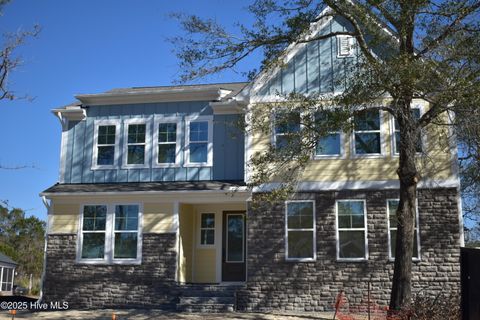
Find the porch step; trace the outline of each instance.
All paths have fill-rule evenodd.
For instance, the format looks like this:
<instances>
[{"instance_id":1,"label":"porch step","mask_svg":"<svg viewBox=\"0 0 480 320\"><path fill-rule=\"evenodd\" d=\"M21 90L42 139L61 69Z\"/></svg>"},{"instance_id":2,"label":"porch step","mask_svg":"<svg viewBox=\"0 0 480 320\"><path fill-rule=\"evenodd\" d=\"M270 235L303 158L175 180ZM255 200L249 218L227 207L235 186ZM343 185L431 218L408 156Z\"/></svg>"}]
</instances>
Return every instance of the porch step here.
<instances>
[{"instance_id":1,"label":"porch step","mask_svg":"<svg viewBox=\"0 0 480 320\"><path fill-rule=\"evenodd\" d=\"M184 285L181 290L181 292L177 306L177 311L188 312L233 312L235 309L235 291L243 286L236 285L229 286L211 285Z\"/></svg>"}]
</instances>

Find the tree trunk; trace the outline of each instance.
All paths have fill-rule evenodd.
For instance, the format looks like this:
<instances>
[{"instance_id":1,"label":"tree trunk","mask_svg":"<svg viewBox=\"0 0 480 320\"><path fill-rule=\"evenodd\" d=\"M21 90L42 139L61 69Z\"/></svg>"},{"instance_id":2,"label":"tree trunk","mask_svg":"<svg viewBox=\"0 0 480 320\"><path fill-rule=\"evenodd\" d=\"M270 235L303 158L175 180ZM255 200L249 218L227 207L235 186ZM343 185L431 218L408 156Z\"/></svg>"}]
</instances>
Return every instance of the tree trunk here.
<instances>
[{"instance_id":1,"label":"tree trunk","mask_svg":"<svg viewBox=\"0 0 480 320\"><path fill-rule=\"evenodd\" d=\"M405 99L399 109L397 116L400 132L399 163L399 167L397 172L400 182L400 199L397 214L398 223L397 227L396 246L394 269L390 302L390 310L393 311L399 310L411 304L412 259L413 251L415 219L416 214L416 194L418 178L418 174L415 161L417 133L418 128L416 119L413 118L410 108L411 99Z\"/></svg>"}]
</instances>

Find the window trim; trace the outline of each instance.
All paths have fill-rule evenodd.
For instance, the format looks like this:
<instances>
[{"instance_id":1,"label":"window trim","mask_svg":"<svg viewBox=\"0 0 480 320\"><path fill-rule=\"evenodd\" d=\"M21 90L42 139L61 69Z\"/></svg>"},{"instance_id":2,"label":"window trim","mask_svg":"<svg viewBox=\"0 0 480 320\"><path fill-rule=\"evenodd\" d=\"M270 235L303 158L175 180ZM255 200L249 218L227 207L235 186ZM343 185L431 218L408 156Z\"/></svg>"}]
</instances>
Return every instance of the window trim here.
<instances>
[{"instance_id":1,"label":"window trim","mask_svg":"<svg viewBox=\"0 0 480 320\"><path fill-rule=\"evenodd\" d=\"M94 121L94 132L93 143L92 164L91 169L94 170L110 169L114 169L118 168L118 160L120 152L119 147L120 149L120 129L121 123L120 119L99 119ZM114 161L113 165L97 165L98 157L98 136L99 126L107 126L109 125L115 125L115 133L114 156Z\"/></svg>"},{"instance_id":2,"label":"window trim","mask_svg":"<svg viewBox=\"0 0 480 320\"><path fill-rule=\"evenodd\" d=\"M197 115L193 116L185 117L185 137L184 158L185 156L184 163L184 167L211 167L213 164L213 116L201 116ZM190 137L189 139L190 131L190 122L208 122L208 129L207 152L207 162L198 163L194 163L190 162Z\"/></svg>"},{"instance_id":3,"label":"window trim","mask_svg":"<svg viewBox=\"0 0 480 320\"><path fill-rule=\"evenodd\" d=\"M382 110L377 109L379 114L379 130L365 130L357 131L353 126L352 132L350 136L350 149L352 158L381 158L385 157L385 145L384 124L384 115ZM355 135L357 132L362 133L379 133L380 153L360 154L356 153L355 139ZM354 115L351 120L354 126ZM368 109L358 111L368 111Z\"/></svg>"},{"instance_id":4,"label":"window trim","mask_svg":"<svg viewBox=\"0 0 480 320\"><path fill-rule=\"evenodd\" d=\"M80 205L79 222L77 236L76 263L81 264L90 264L113 265L117 264L124 265L140 265L142 262L143 227L143 203L131 202L112 202L108 203L102 202L88 202ZM120 205L137 205L139 209L138 216L137 243L137 256L135 259L129 258L120 258L114 259L113 255L114 253L114 241L115 231L114 229L115 207ZM105 229L105 247L104 258L82 258L83 236L83 224L84 208L87 206L106 206L107 208L106 224Z\"/></svg>"},{"instance_id":5,"label":"window trim","mask_svg":"<svg viewBox=\"0 0 480 320\"><path fill-rule=\"evenodd\" d=\"M349 35L338 35L336 36L337 52L337 58L349 58L354 56L354 37ZM342 39L348 39L349 41L349 53L347 54L342 54L341 47L341 43Z\"/></svg>"},{"instance_id":6,"label":"window trim","mask_svg":"<svg viewBox=\"0 0 480 320\"><path fill-rule=\"evenodd\" d=\"M197 248L210 249L215 248L217 244L217 215L216 213L212 211L213 212L199 212L198 215L199 220L198 221L198 237ZM212 244L202 244L201 241L201 231L203 230L213 230L214 234L214 243ZM202 216L205 214L213 214L214 218L214 228L202 228Z\"/></svg>"},{"instance_id":7,"label":"window trim","mask_svg":"<svg viewBox=\"0 0 480 320\"><path fill-rule=\"evenodd\" d=\"M284 215L285 231L285 261L304 262L309 262L316 261L317 257L317 241L316 226L317 222L316 219L315 200L286 200L285 203ZM313 231L313 258L290 258L288 250L288 231ZM288 203L303 203L308 202L312 203L313 211L313 228L305 229L288 229Z\"/></svg>"},{"instance_id":8,"label":"window trim","mask_svg":"<svg viewBox=\"0 0 480 320\"><path fill-rule=\"evenodd\" d=\"M399 201L399 198L389 198L387 199L386 200L386 209L387 225L388 247L388 253L389 261L395 261L395 257L392 256L391 247L391 235L390 218L389 205L388 207L389 201ZM420 232L419 215L418 206L418 201L417 199L416 208L416 218L415 216L416 223L416 227L414 227L414 231L416 228L417 234L417 247L418 257L413 257L412 255L412 261L416 262L421 261L421 255ZM395 229L396 231L396 226Z\"/></svg>"},{"instance_id":9,"label":"window trim","mask_svg":"<svg viewBox=\"0 0 480 320\"><path fill-rule=\"evenodd\" d=\"M182 118L177 116L155 116L154 119L153 135L152 148L152 168L163 168L180 167L181 165L182 148L181 144L182 138L181 134L182 132ZM176 144L175 151L176 149L175 163L158 163L158 138L159 134L158 130L158 126L164 123L175 123L177 127L176 130Z\"/></svg>"},{"instance_id":10,"label":"window trim","mask_svg":"<svg viewBox=\"0 0 480 320\"><path fill-rule=\"evenodd\" d=\"M272 118L271 125L271 134L272 132L271 139L271 143L273 147L277 150L280 150L278 149L277 148L277 134L275 133L276 125L276 118L277 114L282 113L298 113L300 118L299 128L299 132L302 132L303 129L302 118L306 115L301 112L294 111L290 110L276 110L271 114ZM280 134L280 135L284 136L289 134L284 133Z\"/></svg>"},{"instance_id":11,"label":"window trim","mask_svg":"<svg viewBox=\"0 0 480 320\"><path fill-rule=\"evenodd\" d=\"M123 122L123 146L122 151L123 149L122 169L146 168L150 168L150 151L151 147L150 138L150 129L151 117L147 117L145 118L135 118L125 119ZM129 125L133 125L138 124L145 124L145 140L144 147L145 145L144 164L127 164L128 158L128 145L129 147L128 138L128 133ZM141 145L136 143L133 145Z\"/></svg>"},{"instance_id":12,"label":"window trim","mask_svg":"<svg viewBox=\"0 0 480 320\"><path fill-rule=\"evenodd\" d=\"M315 160L330 159L345 159L346 154L345 149L345 133L341 130L337 130L339 131L332 131L327 133L330 134L339 134L340 154L333 154L317 155L316 152L316 146L318 142L317 142L315 146L315 150L313 150L313 159ZM313 113L313 117L315 117L316 113L321 111L318 111Z\"/></svg>"},{"instance_id":13,"label":"window trim","mask_svg":"<svg viewBox=\"0 0 480 320\"><path fill-rule=\"evenodd\" d=\"M392 115L390 115L390 128L391 156L394 157L399 157L399 153L395 151L396 138L395 135L396 130L395 129L395 117ZM420 134L421 142L422 152L416 152L416 155L421 155L425 152L426 148L426 137L424 134ZM416 104L410 109L418 109L419 111L419 117L421 118L423 115L425 111L424 105L420 104ZM423 131L422 129L421 132Z\"/></svg>"},{"instance_id":14,"label":"window trim","mask_svg":"<svg viewBox=\"0 0 480 320\"><path fill-rule=\"evenodd\" d=\"M369 257L368 238L367 210L367 204L365 199L339 199L335 201L335 226L336 232L335 236L336 236L336 261L355 262L359 262L368 261ZM340 230L339 226L338 211L338 202L363 202L364 218L364 228L348 228L350 229L343 228ZM340 258L340 241L339 237L340 231L363 231L364 231L364 238L365 250L364 257L360 258Z\"/></svg>"}]
</instances>

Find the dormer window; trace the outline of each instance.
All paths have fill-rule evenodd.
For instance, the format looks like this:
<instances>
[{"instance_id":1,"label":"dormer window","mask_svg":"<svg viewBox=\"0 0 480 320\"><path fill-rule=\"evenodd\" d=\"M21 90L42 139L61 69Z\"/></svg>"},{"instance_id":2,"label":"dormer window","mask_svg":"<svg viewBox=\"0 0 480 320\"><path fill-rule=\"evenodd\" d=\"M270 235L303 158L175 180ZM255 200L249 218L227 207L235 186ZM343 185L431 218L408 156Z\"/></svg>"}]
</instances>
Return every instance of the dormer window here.
<instances>
[{"instance_id":1,"label":"dormer window","mask_svg":"<svg viewBox=\"0 0 480 320\"><path fill-rule=\"evenodd\" d=\"M338 57L349 57L353 56L354 52L354 37L346 35L338 35L337 38L337 45L338 51L337 53Z\"/></svg>"},{"instance_id":2,"label":"dormer window","mask_svg":"<svg viewBox=\"0 0 480 320\"><path fill-rule=\"evenodd\" d=\"M118 154L118 145L119 141L118 132L120 125L119 120L95 120L94 145L92 167L95 169L111 169L115 167Z\"/></svg>"}]
</instances>

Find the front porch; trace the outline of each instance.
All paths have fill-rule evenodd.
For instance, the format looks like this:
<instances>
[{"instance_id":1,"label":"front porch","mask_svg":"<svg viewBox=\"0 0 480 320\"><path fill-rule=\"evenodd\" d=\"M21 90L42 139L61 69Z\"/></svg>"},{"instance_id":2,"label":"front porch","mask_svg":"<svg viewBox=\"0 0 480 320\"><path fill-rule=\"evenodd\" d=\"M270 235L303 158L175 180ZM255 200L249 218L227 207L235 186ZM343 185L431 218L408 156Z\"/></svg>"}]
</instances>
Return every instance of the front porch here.
<instances>
[{"instance_id":1,"label":"front porch","mask_svg":"<svg viewBox=\"0 0 480 320\"><path fill-rule=\"evenodd\" d=\"M245 223L246 201L232 202L191 203L185 202L179 203L178 210L179 216L177 280L178 284L231 284L246 282L246 228Z\"/></svg>"}]
</instances>

